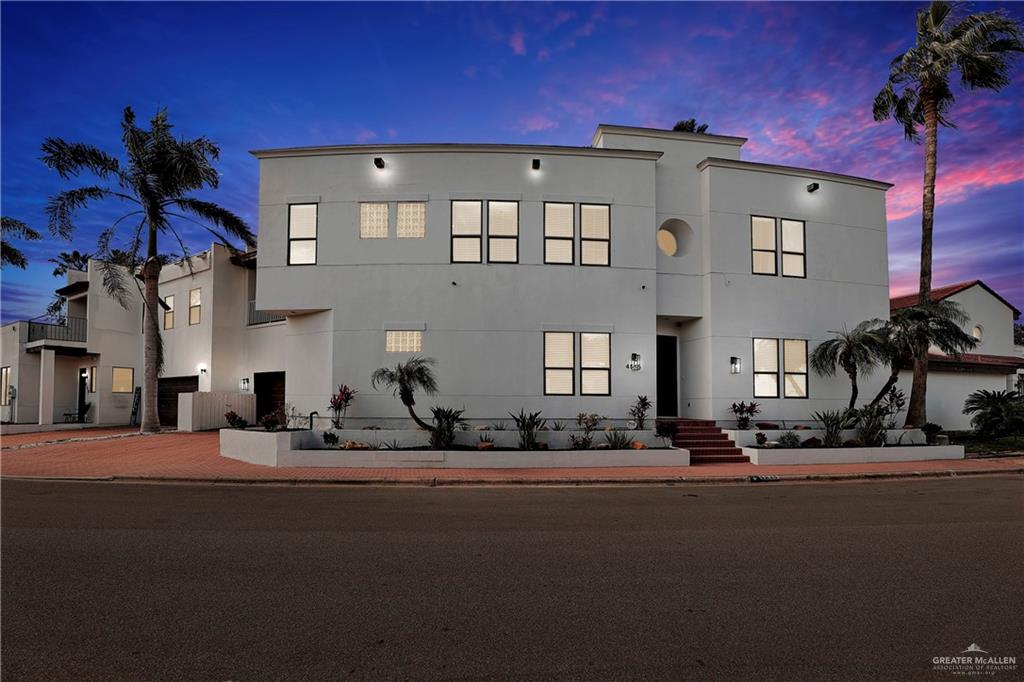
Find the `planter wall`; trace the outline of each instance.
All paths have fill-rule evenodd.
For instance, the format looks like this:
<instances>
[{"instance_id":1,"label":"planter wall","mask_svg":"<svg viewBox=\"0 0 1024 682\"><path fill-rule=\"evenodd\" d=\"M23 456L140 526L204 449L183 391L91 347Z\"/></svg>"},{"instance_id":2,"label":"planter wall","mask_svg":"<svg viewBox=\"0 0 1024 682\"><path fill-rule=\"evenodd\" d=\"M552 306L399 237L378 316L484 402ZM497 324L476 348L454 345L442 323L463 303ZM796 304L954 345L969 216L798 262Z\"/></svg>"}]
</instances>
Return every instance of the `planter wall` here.
<instances>
[{"instance_id":1,"label":"planter wall","mask_svg":"<svg viewBox=\"0 0 1024 682\"><path fill-rule=\"evenodd\" d=\"M903 446L851 448L761 448L743 447L743 454L748 456L754 465L789 465L812 464L857 463L892 462L953 459L964 459L964 450L962 446Z\"/></svg>"},{"instance_id":2,"label":"planter wall","mask_svg":"<svg viewBox=\"0 0 1024 682\"><path fill-rule=\"evenodd\" d=\"M220 455L257 464L272 466L278 466L278 460L281 453L296 449L313 446L322 443L319 435L310 430L269 432L262 429L221 429L220 434Z\"/></svg>"},{"instance_id":3,"label":"planter wall","mask_svg":"<svg viewBox=\"0 0 1024 682\"><path fill-rule=\"evenodd\" d=\"M927 436L919 429L894 429L887 431L887 443L894 445L925 445ZM759 432L758 428L748 430L730 430L726 432L739 448L756 445L755 434ZM822 438L824 432L820 429L794 430L802 441L812 437ZM780 436L789 430L766 430L761 432L767 436L769 442L777 441ZM857 437L857 430L844 430L842 433L844 442Z\"/></svg>"}]
</instances>

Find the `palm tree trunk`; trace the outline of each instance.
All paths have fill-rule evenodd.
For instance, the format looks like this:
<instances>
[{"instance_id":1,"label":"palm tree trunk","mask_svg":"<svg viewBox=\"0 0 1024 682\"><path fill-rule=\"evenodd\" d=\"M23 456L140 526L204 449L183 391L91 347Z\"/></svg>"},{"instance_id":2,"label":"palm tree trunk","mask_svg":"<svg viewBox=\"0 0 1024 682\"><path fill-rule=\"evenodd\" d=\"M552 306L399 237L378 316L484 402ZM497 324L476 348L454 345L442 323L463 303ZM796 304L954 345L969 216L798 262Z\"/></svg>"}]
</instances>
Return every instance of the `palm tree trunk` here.
<instances>
[{"instance_id":1,"label":"palm tree trunk","mask_svg":"<svg viewBox=\"0 0 1024 682\"><path fill-rule=\"evenodd\" d=\"M847 369L847 372L851 382L851 397L848 406L848 410L852 410L854 408L859 392L856 369L851 371Z\"/></svg>"},{"instance_id":2,"label":"palm tree trunk","mask_svg":"<svg viewBox=\"0 0 1024 682\"><path fill-rule=\"evenodd\" d=\"M161 265L156 255L156 230L151 228L148 241L148 257L143 267L143 272L146 315L144 317L144 373L141 429L142 433L151 433L160 431L158 409L158 378L160 345L158 320L159 296L158 284Z\"/></svg>"},{"instance_id":3,"label":"palm tree trunk","mask_svg":"<svg viewBox=\"0 0 1024 682\"><path fill-rule=\"evenodd\" d=\"M417 416L415 412L412 404L405 404L411 417L418 426L423 429L429 432L433 432L433 427L423 421Z\"/></svg>"},{"instance_id":4,"label":"palm tree trunk","mask_svg":"<svg viewBox=\"0 0 1024 682\"><path fill-rule=\"evenodd\" d=\"M881 389L868 405L873 406L880 402L898 381L900 369L900 364L897 362L893 362L892 367L891 374Z\"/></svg>"},{"instance_id":5,"label":"palm tree trunk","mask_svg":"<svg viewBox=\"0 0 1024 682\"><path fill-rule=\"evenodd\" d=\"M930 303L930 297L932 274L932 244L935 198L935 186L937 167L937 135L938 117L935 98L926 88L921 96L924 117L925 139L925 166L923 186L922 227L919 293L919 304L924 305ZM927 343L921 345L914 360L912 388L905 427L921 427L927 422L926 405L927 394L928 350Z\"/></svg>"}]
</instances>

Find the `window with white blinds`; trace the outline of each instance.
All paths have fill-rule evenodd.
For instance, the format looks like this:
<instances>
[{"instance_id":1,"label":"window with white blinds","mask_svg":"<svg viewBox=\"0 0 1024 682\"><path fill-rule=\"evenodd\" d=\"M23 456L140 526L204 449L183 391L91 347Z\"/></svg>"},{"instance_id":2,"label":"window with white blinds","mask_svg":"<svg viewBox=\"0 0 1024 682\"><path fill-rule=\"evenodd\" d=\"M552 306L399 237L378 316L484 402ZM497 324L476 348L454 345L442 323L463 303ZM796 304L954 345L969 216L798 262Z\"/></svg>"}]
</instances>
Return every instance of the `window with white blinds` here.
<instances>
[{"instance_id":1,"label":"window with white blinds","mask_svg":"<svg viewBox=\"0 0 1024 682\"><path fill-rule=\"evenodd\" d=\"M452 200L451 205L451 231L452 239L451 258L452 262L482 262L482 228L481 224L482 214L482 201Z\"/></svg>"},{"instance_id":2,"label":"window with white blinds","mask_svg":"<svg viewBox=\"0 0 1024 682\"><path fill-rule=\"evenodd\" d=\"M779 380L778 343L777 339L754 338L753 343L753 364L754 388L753 393L754 397L767 398L779 398Z\"/></svg>"},{"instance_id":3,"label":"window with white blinds","mask_svg":"<svg viewBox=\"0 0 1024 682\"><path fill-rule=\"evenodd\" d=\"M422 331L414 330L388 330L386 333L386 352L422 352Z\"/></svg>"},{"instance_id":4,"label":"window with white blinds","mask_svg":"<svg viewBox=\"0 0 1024 682\"><path fill-rule=\"evenodd\" d=\"M784 339L783 347L784 397L789 398L808 398L807 341L800 339Z\"/></svg>"},{"instance_id":5,"label":"window with white blinds","mask_svg":"<svg viewBox=\"0 0 1024 682\"><path fill-rule=\"evenodd\" d=\"M575 341L573 332L544 332L544 395L573 395L575 391L574 373L575 363Z\"/></svg>"},{"instance_id":6,"label":"window with white blinds","mask_svg":"<svg viewBox=\"0 0 1024 682\"><path fill-rule=\"evenodd\" d=\"M426 202L398 202L397 207L397 238L425 238L425 224Z\"/></svg>"},{"instance_id":7,"label":"window with white blinds","mask_svg":"<svg viewBox=\"0 0 1024 682\"><path fill-rule=\"evenodd\" d=\"M518 263L519 206L517 201L488 201L488 261L494 263Z\"/></svg>"},{"instance_id":8,"label":"window with white blinds","mask_svg":"<svg viewBox=\"0 0 1024 682\"><path fill-rule=\"evenodd\" d=\"M777 274L776 251L776 227L774 218L758 216L751 216L752 272L756 274L773 275Z\"/></svg>"},{"instance_id":9,"label":"window with white blinds","mask_svg":"<svg viewBox=\"0 0 1024 682\"><path fill-rule=\"evenodd\" d=\"M549 264L574 264L575 208L574 203L560 203L546 202L544 206L544 263Z\"/></svg>"},{"instance_id":10,"label":"window with white blinds","mask_svg":"<svg viewBox=\"0 0 1024 682\"><path fill-rule=\"evenodd\" d=\"M287 264L294 265L316 264L317 259L317 234L318 204L291 204L289 208L288 239L288 255Z\"/></svg>"},{"instance_id":11,"label":"window with white blinds","mask_svg":"<svg viewBox=\"0 0 1024 682\"><path fill-rule=\"evenodd\" d=\"M781 219L782 277L806 278L805 259L805 225L804 221Z\"/></svg>"},{"instance_id":12,"label":"window with white blinds","mask_svg":"<svg viewBox=\"0 0 1024 682\"><path fill-rule=\"evenodd\" d=\"M581 376L581 395L610 395L610 334L582 332L580 336Z\"/></svg>"},{"instance_id":13,"label":"window with white blinds","mask_svg":"<svg viewBox=\"0 0 1024 682\"><path fill-rule=\"evenodd\" d=\"M174 301L175 297L173 295L169 295L164 298L165 309L163 315L163 326L165 330L173 329L174 323Z\"/></svg>"},{"instance_id":14,"label":"window with white blinds","mask_svg":"<svg viewBox=\"0 0 1024 682\"><path fill-rule=\"evenodd\" d=\"M589 265L606 266L610 265L610 205L580 204L581 242L581 265Z\"/></svg>"},{"instance_id":15,"label":"window with white blinds","mask_svg":"<svg viewBox=\"0 0 1024 682\"><path fill-rule=\"evenodd\" d=\"M201 288L190 289L189 296L189 325L198 325L201 321L201 311L202 307Z\"/></svg>"},{"instance_id":16,"label":"window with white blinds","mask_svg":"<svg viewBox=\"0 0 1024 682\"><path fill-rule=\"evenodd\" d=\"M360 239L384 239L388 238L389 206L388 202L365 202L360 204Z\"/></svg>"}]
</instances>

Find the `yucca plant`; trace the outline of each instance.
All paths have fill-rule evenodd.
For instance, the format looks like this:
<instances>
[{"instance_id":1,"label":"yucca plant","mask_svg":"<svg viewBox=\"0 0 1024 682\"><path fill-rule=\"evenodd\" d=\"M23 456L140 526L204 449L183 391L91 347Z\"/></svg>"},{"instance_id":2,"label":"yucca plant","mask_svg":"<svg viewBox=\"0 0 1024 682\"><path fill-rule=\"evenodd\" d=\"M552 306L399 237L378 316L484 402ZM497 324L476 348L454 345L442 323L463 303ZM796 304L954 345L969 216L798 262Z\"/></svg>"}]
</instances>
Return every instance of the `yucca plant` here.
<instances>
[{"instance_id":1,"label":"yucca plant","mask_svg":"<svg viewBox=\"0 0 1024 682\"><path fill-rule=\"evenodd\" d=\"M538 449L537 433L546 425L546 419L541 418L541 411L531 413L527 413L522 408L518 415L509 411L509 413L515 424L519 434L519 448L525 450L534 450Z\"/></svg>"},{"instance_id":2,"label":"yucca plant","mask_svg":"<svg viewBox=\"0 0 1024 682\"><path fill-rule=\"evenodd\" d=\"M433 449L448 449L455 440L455 432L464 421L461 417L465 410L434 406L431 409L434 425L430 433L430 444Z\"/></svg>"},{"instance_id":3,"label":"yucca plant","mask_svg":"<svg viewBox=\"0 0 1024 682\"><path fill-rule=\"evenodd\" d=\"M611 449L629 449L632 443L632 438L627 431L613 430L606 433L605 436L606 441Z\"/></svg>"},{"instance_id":4,"label":"yucca plant","mask_svg":"<svg viewBox=\"0 0 1024 682\"><path fill-rule=\"evenodd\" d=\"M636 401L630 409L629 414L634 419L636 430L644 430L646 423L646 418L647 414L653 405L647 396L638 396Z\"/></svg>"},{"instance_id":5,"label":"yucca plant","mask_svg":"<svg viewBox=\"0 0 1024 682\"><path fill-rule=\"evenodd\" d=\"M811 416L820 424L823 430L822 445L826 448L837 448L843 445L842 431L850 427L850 420L848 410L826 410L817 412Z\"/></svg>"}]
</instances>

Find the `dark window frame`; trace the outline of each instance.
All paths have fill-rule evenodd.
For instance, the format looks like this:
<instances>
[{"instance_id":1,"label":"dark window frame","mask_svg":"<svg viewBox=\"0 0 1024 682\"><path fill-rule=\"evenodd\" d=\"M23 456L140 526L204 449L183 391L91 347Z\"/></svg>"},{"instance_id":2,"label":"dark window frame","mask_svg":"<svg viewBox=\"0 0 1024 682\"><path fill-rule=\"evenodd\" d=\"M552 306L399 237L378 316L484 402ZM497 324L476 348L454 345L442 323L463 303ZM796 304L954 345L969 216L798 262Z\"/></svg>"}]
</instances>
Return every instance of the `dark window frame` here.
<instances>
[{"instance_id":1,"label":"dark window frame","mask_svg":"<svg viewBox=\"0 0 1024 682\"><path fill-rule=\"evenodd\" d=\"M288 204L287 248L286 261L288 266L303 266L316 265L318 260L319 211L319 203L315 202L299 202L301 203ZM316 216L313 237L291 237L291 227L292 206L312 206L316 207ZM313 262L309 263L292 263L291 259L293 242L307 242L308 240L313 242L314 255Z\"/></svg>"},{"instance_id":2,"label":"dark window frame","mask_svg":"<svg viewBox=\"0 0 1024 682\"><path fill-rule=\"evenodd\" d=\"M750 219L750 225L751 271L752 275L761 276L778 276L780 271L779 261L780 241L780 224L777 218L770 216L751 214ZM773 221L773 233L775 248L771 250L754 248L754 219L757 218ZM772 253L773 270L771 273L765 272L758 272L755 268L755 253Z\"/></svg>"},{"instance_id":3,"label":"dark window frame","mask_svg":"<svg viewBox=\"0 0 1024 682\"><path fill-rule=\"evenodd\" d=\"M486 201L487 215L487 260L488 264L519 264L520 246L519 242L520 234L521 202L517 200L493 200L489 199ZM513 237L505 235L492 236L490 233L490 203L516 203L516 235ZM491 258L491 240L515 241L516 245L516 257L514 261L510 260L500 260L496 261Z\"/></svg>"},{"instance_id":4,"label":"dark window frame","mask_svg":"<svg viewBox=\"0 0 1024 682\"><path fill-rule=\"evenodd\" d=\"M806 221L793 218L780 218L777 220L778 232L778 242L779 256L778 273L783 277L802 279L807 279L807 244ZM803 251L799 252L785 250L785 244L784 233L782 225L783 221L787 221L801 224ZM786 255L797 255L801 256L803 267L803 275L789 275L785 274L784 260Z\"/></svg>"},{"instance_id":5,"label":"dark window frame","mask_svg":"<svg viewBox=\"0 0 1024 682\"><path fill-rule=\"evenodd\" d=\"M609 203L584 203L579 203L580 229L580 265L588 267L611 267L612 253L612 240L611 235L613 226L611 204ZM590 207L607 207L608 211L608 238L587 238L583 236L583 209L585 206ZM602 264L598 263L587 263L583 262L583 242L603 242L607 243L607 263Z\"/></svg>"},{"instance_id":6,"label":"dark window frame","mask_svg":"<svg viewBox=\"0 0 1024 682\"><path fill-rule=\"evenodd\" d=\"M196 326L200 324L202 320L202 287L197 287L189 290L188 324L188 326ZM199 305L192 305L191 300L192 300L192 291L199 291L200 302ZM198 310L199 319L194 322L192 320L192 310Z\"/></svg>"},{"instance_id":7,"label":"dark window frame","mask_svg":"<svg viewBox=\"0 0 1024 682\"><path fill-rule=\"evenodd\" d=\"M548 396L558 396L563 397L576 395L577 333L572 331L546 330L542 332L543 345L542 352L542 369L543 395ZM548 334L570 334L572 337L572 343L573 355L571 367L550 367L546 365L547 360L546 351ZM548 392L547 379L547 370L565 371L570 370L572 377L572 393L552 393Z\"/></svg>"},{"instance_id":8,"label":"dark window frame","mask_svg":"<svg viewBox=\"0 0 1024 682\"><path fill-rule=\"evenodd\" d=\"M11 366L0 367L0 391L3 391L0 395L0 406L9 406L10 403L8 394L8 390L10 386L11 374Z\"/></svg>"},{"instance_id":9,"label":"dark window frame","mask_svg":"<svg viewBox=\"0 0 1024 682\"><path fill-rule=\"evenodd\" d=\"M609 332L580 332L579 337L580 351L579 355L580 373L580 395L593 396L610 396L612 393L612 365L611 361L612 355L612 334ZM598 367L588 368L583 365L582 346L582 338L583 334L603 335L608 337L608 367ZM583 372L603 372L607 373L607 384L608 390L604 393L583 393Z\"/></svg>"},{"instance_id":10,"label":"dark window frame","mask_svg":"<svg viewBox=\"0 0 1024 682\"><path fill-rule=\"evenodd\" d=\"M781 391L783 399L793 399L802 400L809 399L810 394L809 375L809 371L801 372L790 372L786 371L785 366L786 355L785 350L785 345L787 341L799 341L803 343L804 349L804 362L805 370L809 370L809 344L807 339L786 338L780 340L781 360L780 369L782 373L782 386ZM804 376L804 384L805 396L791 396L786 394L786 377L791 376Z\"/></svg>"},{"instance_id":11,"label":"dark window frame","mask_svg":"<svg viewBox=\"0 0 1024 682\"><path fill-rule=\"evenodd\" d=\"M118 394L129 394L133 393L135 388L134 377L134 367L112 366L111 371L111 380L112 378L111 392ZM127 391L120 391L114 390L114 374L117 369L129 370L131 373L131 388Z\"/></svg>"},{"instance_id":12,"label":"dark window frame","mask_svg":"<svg viewBox=\"0 0 1024 682\"><path fill-rule=\"evenodd\" d=\"M169 295L164 297L164 303L169 307L164 309L163 316L163 330L172 330L174 327L174 311L175 295ZM168 324L168 319L170 320L170 324ZM171 303L167 303L169 299Z\"/></svg>"},{"instance_id":13,"label":"dark window frame","mask_svg":"<svg viewBox=\"0 0 1024 682\"><path fill-rule=\"evenodd\" d=\"M543 233L544 245L543 259L544 264L548 264L574 266L576 263L576 225L577 221L576 210L576 204L572 202L545 201L542 206L543 214L542 218L543 224ZM546 209L549 204L556 205L567 206L571 207L572 215L572 236L568 237L549 237L546 230L547 226L547 214ZM571 260L568 262L550 261L547 258L547 242L550 241L569 241L571 248L570 247Z\"/></svg>"},{"instance_id":14,"label":"dark window frame","mask_svg":"<svg viewBox=\"0 0 1024 682\"><path fill-rule=\"evenodd\" d=\"M88 370L88 385L87 389L89 393L96 393L97 366L90 366Z\"/></svg>"},{"instance_id":15,"label":"dark window frame","mask_svg":"<svg viewBox=\"0 0 1024 682\"><path fill-rule=\"evenodd\" d=\"M754 337L751 342L752 356L751 354L752 378L752 395L754 398L769 399L779 399L781 395L780 378L779 378L781 367L780 362L781 345L778 338L762 337ZM758 340L767 341L774 341L776 345L776 371L758 371L756 363L756 343ZM775 395L757 395L757 382L756 380L758 375L767 375L775 377Z\"/></svg>"},{"instance_id":16,"label":"dark window frame","mask_svg":"<svg viewBox=\"0 0 1024 682\"><path fill-rule=\"evenodd\" d=\"M450 202L450 263L464 264L483 263L484 247L483 237L484 237L484 212L483 200L469 199L452 199ZM456 235L454 232L454 204L458 202L461 203L467 203L472 202L480 204L480 220L479 233L476 235ZM457 239L476 239L479 244L479 256L477 260L462 260L456 261L454 258L454 245Z\"/></svg>"}]
</instances>

